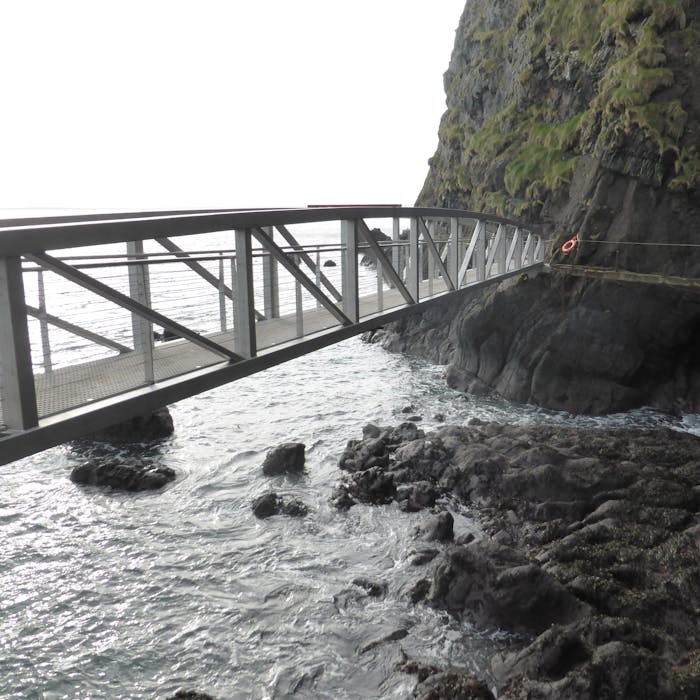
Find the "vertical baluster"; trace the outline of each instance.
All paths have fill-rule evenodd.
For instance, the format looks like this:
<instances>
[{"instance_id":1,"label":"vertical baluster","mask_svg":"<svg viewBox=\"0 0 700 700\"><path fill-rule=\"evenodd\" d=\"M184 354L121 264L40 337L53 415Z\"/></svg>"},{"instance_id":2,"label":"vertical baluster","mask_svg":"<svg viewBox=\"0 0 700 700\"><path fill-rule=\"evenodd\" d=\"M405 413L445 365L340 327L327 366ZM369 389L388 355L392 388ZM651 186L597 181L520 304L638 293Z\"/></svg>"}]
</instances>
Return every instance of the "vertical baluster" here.
<instances>
[{"instance_id":1,"label":"vertical baluster","mask_svg":"<svg viewBox=\"0 0 700 700\"><path fill-rule=\"evenodd\" d=\"M3 422L6 427L12 429L27 429L38 425L38 413L26 313L26 306L20 257L0 257L0 329L0 394Z\"/></svg>"},{"instance_id":2,"label":"vertical baluster","mask_svg":"<svg viewBox=\"0 0 700 700\"><path fill-rule=\"evenodd\" d=\"M223 253L219 251L219 265L218 278L219 304L220 326L222 332L227 332L227 327L226 300L225 291L224 262Z\"/></svg>"},{"instance_id":3,"label":"vertical baluster","mask_svg":"<svg viewBox=\"0 0 700 700\"><path fill-rule=\"evenodd\" d=\"M410 225L409 248L409 255L406 286L415 303L419 301L420 259L419 261L419 244L418 219L412 216Z\"/></svg>"},{"instance_id":4,"label":"vertical baluster","mask_svg":"<svg viewBox=\"0 0 700 700\"><path fill-rule=\"evenodd\" d=\"M487 238L486 226L484 222L480 221L477 225L477 239L474 253L475 257L476 277L477 282L485 280L486 252L486 236Z\"/></svg>"},{"instance_id":5,"label":"vertical baluster","mask_svg":"<svg viewBox=\"0 0 700 700\"><path fill-rule=\"evenodd\" d=\"M402 261L400 245L399 246L400 238L400 219L396 217L393 218L392 235L392 252L391 259L394 270L396 271L399 277L403 278Z\"/></svg>"},{"instance_id":6,"label":"vertical baluster","mask_svg":"<svg viewBox=\"0 0 700 700\"><path fill-rule=\"evenodd\" d=\"M127 262L130 296L135 300L151 309L151 302L149 272L147 265L147 257L144 253L143 241L130 241L126 243L128 264ZM146 383L154 383L153 350L153 327L152 323L132 312L132 331L135 351L142 354L144 365L144 379Z\"/></svg>"},{"instance_id":7,"label":"vertical baluster","mask_svg":"<svg viewBox=\"0 0 700 700\"><path fill-rule=\"evenodd\" d=\"M37 275L39 320L44 370L46 374L52 373L52 366L50 342L49 331L46 312L46 305L43 269L39 269Z\"/></svg>"},{"instance_id":8,"label":"vertical baluster","mask_svg":"<svg viewBox=\"0 0 700 700\"><path fill-rule=\"evenodd\" d=\"M459 284L460 252L459 227L459 219L452 217L450 222L449 255L448 273L450 274L453 285L457 288Z\"/></svg>"},{"instance_id":9,"label":"vertical baluster","mask_svg":"<svg viewBox=\"0 0 700 700\"><path fill-rule=\"evenodd\" d=\"M304 333L303 305L302 288L300 281L295 276L295 297L296 319L296 338L302 338ZM295 255L293 257L294 263L299 267L301 263L301 260L299 256Z\"/></svg>"},{"instance_id":10,"label":"vertical baluster","mask_svg":"<svg viewBox=\"0 0 700 700\"><path fill-rule=\"evenodd\" d=\"M316 251L315 262L315 280L317 288L321 289L322 278L321 267L321 262L320 249L317 245ZM316 308L319 309L323 307L320 301L316 300Z\"/></svg>"},{"instance_id":11,"label":"vertical baluster","mask_svg":"<svg viewBox=\"0 0 700 700\"><path fill-rule=\"evenodd\" d=\"M377 303L378 311L380 312L384 310L384 301L383 288L384 284L383 277L383 268L381 260L377 259L376 263L377 283Z\"/></svg>"},{"instance_id":12,"label":"vertical baluster","mask_svg":"<svg viewBox=\"0 0 700 700\"><path fill-rule=\"evenodd\" d=\"M427 256L428 266L427 275L428 273L428 292L429 296L432 296L434 292L434 281L436 270L435 261L430 251L429 246L425 245L425 255ZM435 243L435 236L436 226L434 221L430 221L427 228L428 234Z\"/></svg>"}]
</instances>

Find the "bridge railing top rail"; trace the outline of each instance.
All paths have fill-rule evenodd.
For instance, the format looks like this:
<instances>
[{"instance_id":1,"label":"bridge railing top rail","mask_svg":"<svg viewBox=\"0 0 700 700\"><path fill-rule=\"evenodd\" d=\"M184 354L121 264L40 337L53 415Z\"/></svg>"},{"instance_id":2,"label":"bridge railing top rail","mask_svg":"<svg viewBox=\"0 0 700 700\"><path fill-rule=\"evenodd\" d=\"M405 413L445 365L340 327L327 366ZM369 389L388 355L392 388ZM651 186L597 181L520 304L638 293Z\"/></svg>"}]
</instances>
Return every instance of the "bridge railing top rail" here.
<instances>
[{"instance_id":1,"label":"bridge railing top rail","mask_svg":"<svg viewBox=\"0 0 700 700\"><path fill-rule=\"evenodd\" d=\"M390 205L315 207L292 209L224 210L101 214L15 219L0 221L0 257L93 245L135 241L167 235L171 237L259 227L300 224L354 219L401 218L421 217L448 221L453 218L480 220L528 230L532 227L511 219L465 210L395 206Z\"/></svg>"}]
</instances>

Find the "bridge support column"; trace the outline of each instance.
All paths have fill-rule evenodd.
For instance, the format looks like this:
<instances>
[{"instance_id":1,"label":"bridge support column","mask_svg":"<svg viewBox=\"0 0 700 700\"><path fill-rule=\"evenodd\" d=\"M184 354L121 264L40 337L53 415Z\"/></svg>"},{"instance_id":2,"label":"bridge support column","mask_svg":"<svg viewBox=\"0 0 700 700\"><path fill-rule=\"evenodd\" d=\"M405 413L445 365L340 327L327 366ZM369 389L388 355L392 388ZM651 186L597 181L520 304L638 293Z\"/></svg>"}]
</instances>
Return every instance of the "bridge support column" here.
<instances>
[{"instance_id":1,"label":"bridge support column","mask_svg":"<svg viewBox=\"0 0 700 700\"><path fill-rule=\"evenodd\" d=\"M342 287L343 313L354 323L359 321L358 269L358 228L356 220L342 220L341 225L342 271Z\"/></svg>"},{"instance_id":2,"label":"bridge support column","mask_svg":"<svg viewBox=\"0 0 700 700\"><path fill-rule=\"evenodd\" d=\"M234 326L236 337L236 353L245 358L255 357L257 351L255 329L254 294L252 260L251 229L235 230L235 247L236 251L235 266L235 279Z\"/></svg>"},{"instance_id":3,"label":"bridge support column","mask_svg":"<svg viewBox=\"0 0 700 700\"><path fill-rule=\"evenodd\" d=\"M38 414L27 323L21 263L21 258L13 257L0 257L0 329L0 394L3 422L8 428L21 430L35 427L38 423Z\"/></svg>"}]
</instances>

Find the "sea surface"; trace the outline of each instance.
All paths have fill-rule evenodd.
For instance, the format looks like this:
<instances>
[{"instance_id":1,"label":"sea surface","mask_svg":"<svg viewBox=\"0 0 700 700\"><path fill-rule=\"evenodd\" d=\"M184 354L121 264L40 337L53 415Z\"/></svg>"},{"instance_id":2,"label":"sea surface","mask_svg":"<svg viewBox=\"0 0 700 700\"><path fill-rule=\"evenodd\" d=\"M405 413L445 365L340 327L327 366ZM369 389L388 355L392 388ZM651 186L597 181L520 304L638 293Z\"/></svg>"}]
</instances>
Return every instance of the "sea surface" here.
<instances>
[{"instance_id":1,"label":"sea surface","mask_svg":"<svg viewBox=\"0 0 700 700\"><path fill-rule=\"evenodd\" d=\"M444 422L461 424L473 417L510 422L554 422L592 426L626 425L655 429L663 425L700 434L700 416L677 419L647 409L595 420L519 406L491 397L469 397L446 388L442 367L385 351L355 338L171 406L176 434L159 444L117 448L98 443L63 445L0 468L0 698L65 699L163 699L179 689L199 689L221 700L277 698L406 698L416 679L395 671L396 662L405 657L465 668L489 679L488 658L510 640L501 630L479 631L427 607L407 602L407 589L421 574L408 561L417 544L411 532L424 515L401 513L396 506L356 506L342 513L328 502L341 474L336 464L348 439L360 437L364 424L393 425L416 413L426 431ZM131 494L74 485L68 477L72 468L90 457L139 455L176 470L178 479L160 492ZM260 467L268 450L287 440L306 444L307 472L300 476L264 477ZM307 517L255 519L250 501L269 490L302 500L310 508ZM456 535L480 532L469 512L453 505ZM361 577L386 585L386 594L374 599L352 581ZM400 640L366 647L400 629L408 633Z\"/></svg>"},{"instance_id":2,"label":"sea surface","mask_svg":"<svg viewBox=\"0 0 700 700\"><path fill-rule=\"evenodd\" d=\"M329 505L329 496L340 475L336 462L347 440L359 436L365 423L394 424L404 420L403 407L413 406L425 429L436 426L435 414L444 414L446 422L463 423L473 417L520 422L549 421L595 425L671 426L700 433L698 416L678 420L646 410L600 419L579 419L484 397L466 397L445 387L442 368L353 339L171 406L176 428L174 436L157 446L117 450L97 443L87 447L61 446L0 468L0 521L0 696L4 698L163 698L181 688L197 688L220 698L406 698L415 680L392 671L402 649L407 656L462 667L487 675L487 657L508 640L502 632L482 633L421 605L406 602L406 588L417 576L407 557L416 544L410 532L422 515L401 513L395 506L358 506L341 513ZM90 455L145 452L156 463L174 467L179 478L159 493L129 494L76 486L68 479L71 468ZM260 466L268 449L290 439L306 443L307 473L299 477L264 477ZM310 508L308 517L258 520L251 513L251 499L268 490L302 499ZM388 584L385 597L371 598L351 582L360 576ZM406 638L360 653L363 645L399 629L409 630ZM456 534L479 530L467 511L456 514Z\"/></svg>"}]
</instances>

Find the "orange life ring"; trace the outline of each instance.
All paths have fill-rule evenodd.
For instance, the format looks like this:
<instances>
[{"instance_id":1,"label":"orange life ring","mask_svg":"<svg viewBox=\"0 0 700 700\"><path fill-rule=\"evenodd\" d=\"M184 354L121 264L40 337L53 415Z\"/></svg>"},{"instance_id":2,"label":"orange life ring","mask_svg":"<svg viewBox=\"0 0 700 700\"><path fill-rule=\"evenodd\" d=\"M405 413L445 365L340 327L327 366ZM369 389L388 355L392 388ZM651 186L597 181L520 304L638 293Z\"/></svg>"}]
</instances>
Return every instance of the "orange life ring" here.
<instances>
[{"instance_id":1,"label":"orange life ring","mask_svg":"<svg viewBox=\"0 0 700 700\"><path fill-rule=\"evenodd\" d=\"M574 235L571 239L566 242L562 247L562 252L567 253L571 252L576 247L577 243L577 235Z\"/></svg>"}]
</instances>

